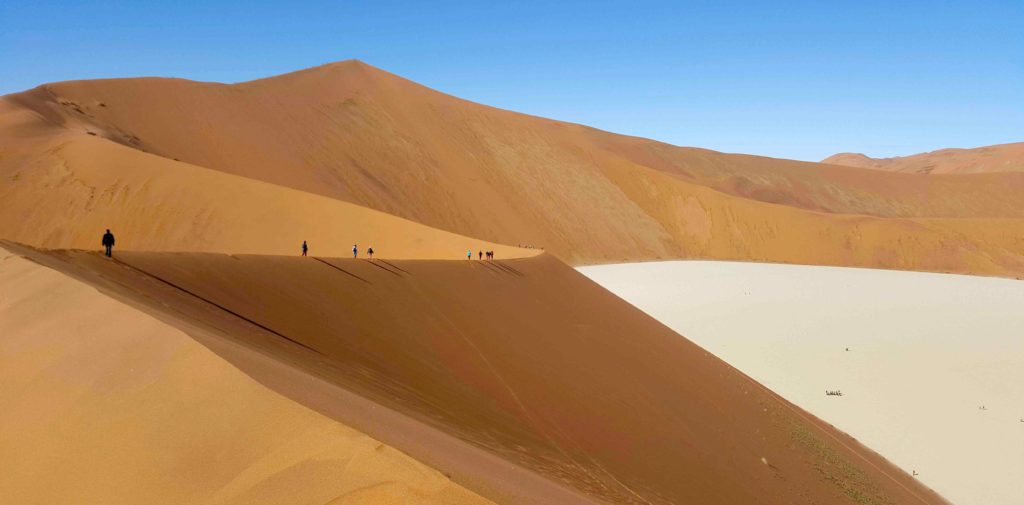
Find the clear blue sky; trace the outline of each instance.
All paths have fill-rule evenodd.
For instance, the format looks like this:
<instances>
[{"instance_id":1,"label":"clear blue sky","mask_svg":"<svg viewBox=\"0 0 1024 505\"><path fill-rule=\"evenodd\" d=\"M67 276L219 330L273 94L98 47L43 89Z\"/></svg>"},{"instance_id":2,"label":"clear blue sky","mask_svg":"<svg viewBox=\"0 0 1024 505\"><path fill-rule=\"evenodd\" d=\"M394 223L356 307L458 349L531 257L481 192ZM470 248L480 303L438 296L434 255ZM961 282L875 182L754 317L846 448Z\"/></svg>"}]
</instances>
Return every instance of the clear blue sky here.
<instances>
[{"instance_id":1,"label":"clear blue sky","mask_svg":"<svg viewBox=\"0 0 1024 505\"><path fill-rule=\"evenodd\" d=\"M727 2L470 2L306 1L291 5L241 1L93 2L0 0L0 95L57 80L151 75L233 83L354 57L445 92L482 103L682 145L816 161L837 151L856 151L875 156L902 155L944 147L966 147L1024 140L1024 0L960 2L889 1Z\"/></svg>"}]
</instances>

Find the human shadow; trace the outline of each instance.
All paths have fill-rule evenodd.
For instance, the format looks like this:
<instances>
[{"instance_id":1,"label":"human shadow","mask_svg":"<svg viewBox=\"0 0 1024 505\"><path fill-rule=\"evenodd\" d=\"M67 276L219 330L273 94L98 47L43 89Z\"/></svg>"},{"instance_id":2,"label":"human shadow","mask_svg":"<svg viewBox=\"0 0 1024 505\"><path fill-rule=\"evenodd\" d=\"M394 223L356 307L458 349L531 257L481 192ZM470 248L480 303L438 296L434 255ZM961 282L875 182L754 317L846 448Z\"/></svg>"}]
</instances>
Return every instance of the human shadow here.
<instances>
[{"instance_id":1,"label":"human shadow","mask_svg":"<svg viewBox=\"0 0 1024 505\"><path fill-rule=\"evenodd\" d=\"M313 259L347 275L368 284L372 284L371 282L359 276L337 266L329 262L317 257L313 257Z\"/></svg>"}]
</instances>

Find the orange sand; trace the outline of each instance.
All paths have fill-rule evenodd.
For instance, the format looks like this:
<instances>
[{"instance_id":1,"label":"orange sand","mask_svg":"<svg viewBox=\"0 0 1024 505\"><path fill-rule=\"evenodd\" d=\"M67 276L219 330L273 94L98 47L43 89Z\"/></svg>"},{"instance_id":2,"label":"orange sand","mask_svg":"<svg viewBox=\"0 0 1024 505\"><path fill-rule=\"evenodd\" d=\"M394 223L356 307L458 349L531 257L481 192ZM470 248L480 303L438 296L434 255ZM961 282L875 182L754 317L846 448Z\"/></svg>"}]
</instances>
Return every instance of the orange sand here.
<instances>
[{"instance_id":1,"label":"orange sand","mask_svg":"<svg viewBox=\"0 0 1024 505\"><path fill-rule=\"evenodd\" d=\"M318 504L485 504L490 502L457 485L437 471L357 431L302 406L262 386L175 327L97 292L94 288L0 249L0 408L0 503L246 504L259 503Z\"/></svg>"},{"instance_id":2,"label":"orange sand","mask_svg":"<svg viewBox=\"0 0 1024 505\"><path fill-rule=\"evenodd\" d=\"M854 496L862 503L944 503L939 497L855 441L800 410L548 255L493 263L460 261L377 261L198 254L125 253L110 261L95 253L35 251L8 245L40 262L76 276L181 328L263 383L452 474L454 480L514 503L569 503L566 488L588 499L624 503L844 503ZM406 431L367 421L373 411L340 408L334 399L340 387L457 438L457 442L433 443L426 459ZM254 366L239 349L257 353L277 366ZM496 457L543 480L486 463ZM479 454L460 449L458 443L469 443ZM518 499L504 497L516 490Z\"/></svg>"},{"instance_id":3,"label":"orange sand","mask_svg":"<svg viewBox=\"0 0 1024 505\"><path fill-rule=\"evenodd\" d=\"M967 174L997 172L1024 172L1024 142L1020 142L967 149L945 149L903 157L883 158L872 158L859 153L840 153L825 159L823 163L890 171L923 174Z\"/></svg>"},{"instance_id":4,"label":"orange sand","mask_svg":"<svg viewBox=\"0 0 1024 505\"><path fill-rule=\"evenodd\" d=\"M354 243L363 251L372 246L376 255L386 258L465 258L466 250L494 250L498 258L529 256L538 251L517 249L445 232L345 202L203 168L151 155L97 137L54 132L35 123L28 112L0 108L0 123L7 122L17 134L7 139L15 147L5 150L0 165L5 167L0 188L0 236L47 247L99 248L101 235L107 227L114 230L118 249L263 253L297 255L303 240L309 241L312 254L350 255Z\"/></svg>"},{"instance_id":5,"label":"orange sand","mask_svg":"<svg viewBox=\"0 0 1024 505\"><path fill-rule=\"evenodd\" d=\"M710 258L949 271L1015 276L1023 273L1024 173L926 177L683 148L487 107L450 97L354 60L234 85L151 78L65 82L0 99L0 189L0 237L55 247L93 247L105 225L121 229L126 248L278 253L294 253L296 241L314 235L319 254L345 255L352 241L380 242L376 235L408 236L383 223L348 231L348 210L301 212L292 200L302 200L302 209L328 207L327 201L351 202L445 230L498 243L538 245L573 264L668 258ZM275 184L259 193L224 188L253 186L241 179L199 174L205 169ZM460 244L425 248L425 257L451 257L451 250L488 248ZM379 249L406 258L420 255L410 243ZM273 233L264 226L266 216L283 216ZM322 201L281 187L327 197ZM196 202L188 193L206 187ZM167 188L171 172L178 185Z\"/></svg>"}]
</instances>

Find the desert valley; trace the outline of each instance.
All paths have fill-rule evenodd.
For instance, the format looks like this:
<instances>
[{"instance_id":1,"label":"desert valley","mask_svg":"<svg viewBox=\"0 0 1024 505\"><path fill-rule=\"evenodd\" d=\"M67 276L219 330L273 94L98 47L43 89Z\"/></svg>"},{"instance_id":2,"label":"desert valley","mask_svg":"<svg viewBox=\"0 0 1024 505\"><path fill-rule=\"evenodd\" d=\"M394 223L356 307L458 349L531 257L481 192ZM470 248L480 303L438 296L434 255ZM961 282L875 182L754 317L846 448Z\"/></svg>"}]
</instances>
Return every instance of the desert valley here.
<instances>
[{"instance_id":1,"label":"desert valley","mask_svg":"<svg viewBox=\"0 0 1024 505\"><path fill-rule=\"evenodd\" d=\"M815 163L677 146L477 104L431 89L360 61L349 60L233 85L151 77L57 82L0 97L0 400L0 503L599 504L872 504L1019 503L1024 437L1024 143L879 159L844 152ZM109 228L117 238L111 258L104 257L99 238Z\"/></svg>"}]
</instances>

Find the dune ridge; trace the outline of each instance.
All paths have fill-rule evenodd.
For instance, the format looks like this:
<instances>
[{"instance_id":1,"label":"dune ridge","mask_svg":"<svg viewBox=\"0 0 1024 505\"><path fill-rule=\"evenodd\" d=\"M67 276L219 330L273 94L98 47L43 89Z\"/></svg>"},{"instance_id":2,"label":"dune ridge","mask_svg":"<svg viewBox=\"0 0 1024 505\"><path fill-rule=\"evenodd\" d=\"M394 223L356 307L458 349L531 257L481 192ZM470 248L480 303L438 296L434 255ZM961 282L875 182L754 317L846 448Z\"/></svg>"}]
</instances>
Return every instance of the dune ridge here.
<instances>
[{"instance_id":1,"label":"dune ridge","mask_svg":"<svg viewBox=\"0 0 1024 505\"><path fill-rule=\"evenodd\" d=\"M294 399L328 411L331 401L315 401L327 384L340 387L448 433L490 454L591 499L616 503L944 503L942 499L860 444L792 405L548 255L496 262L391 260L378 262L344 259L172 253L122 253L112 262L95 253L35 250L6 243L9 248L123 298L181 327L261 382ZM210 344L227 341L246 347L317 380L274 380L274 374L245 364L229 346ZM501 489L504 475L483 474L473 461L452 464L453 479L480 485L473 490ZM374 433L374 426L361 426L358 411L328 412L376 438L406 451L401 433ZM526 490L517 503L546 502Z\"/></svg>"},{"instance_id":2,"label":"dune ridge","mask_svg":"<svg viewBox=\"0 0 1024 505\"><path fill-rule=\"evenodd\" d=\"M78 131L89 130L110 140L167 157L176 157L198 165L351 201L422 222L442 212L434 207L452 198L463 198L457 210L468 214L442 216L447 220L474 222L475 215L486 216L498 202L537 205L528 199L505 202L504 193L537 184L538 171L546 171L546 184L560 183L569 175L593 182L604 168L624 163L669 173L684 180L744 198L832 213L903 217L1022 217L1024 212L1007 197L1024 183L1024 175L993 175L970 178L973 195L958 194L966 182L961 178L939 178L926 183L905 174L882 175L846 167L674 146L646 139L615 134L580 125L503 110L459 99L353 59L239 84L202 83L166 78L106 79L48 84L7 99L44 116L51 123ZM442 190L477 190L458 192L445 198L434 197ZM568 194L591 197L578 187ZM957 196L952 203L937 196Z\"/></svg>"},{"instance_id":3,"label":"dune ridge","mask_svg":"<svg viewBox=\"0 0 1024 505\"><path fill-rule=\"evenodd\" d=\"M441 93L357 61L346 61L250 82L229 85L157 78L76 81L51 84L0 99L0 176L9 192L59 200L73 188L24 185L68 166L74 171L107 172L112 180L144 167L163 173L182 165L226 173L377 210L432 227L494 243L540 246L572 264L679 258L726 259L910 269L1013 276L1022 274L1024 208L1019 203L1024 174L984 174L922 178L912 175L684 148L483 106ZM18 219L32 204L4 203L0 236L47 247L85 247L91 238L61 241L59 232L28 231ZM131 248L281 253L283 248L204 246L210 239L167 238L158 246L146 235ZM104 217L87 217L92 209L59 215L98 237L100 223L130 212L114 203ZM238 206L257 205L231 194L220 201L202 204L219 216ZM166 222L168 230L195 228L185 210L151 217ZM296 216L292 227L315 227ZM70 143L55 154L54 142ZM340 255L334 245L320 252ZM128 166L112 162L120 158L132 160Z\"/></svg>"},{"instance_id":4,"label":"dune ridge","mask_svg":"<svg viewBox=\"0 0 1024 505\"><path fill-rule=\"evenodd\" d=\"M94 287L0 249L0 391L0 404L5 409L0 428L0 503L74 503L231 504L274 503L309 504L394 504L481 505L493 503L456 484L436 470L348 426L317 413L264 387L175 327L98 292Z\"/></svg>"},{"instance_id":5,"label":"dune ridge","mask_svg":"<svg viewBox=\"0 0 1024 505\"><path fill-rule=\"evenodd\" d=\"M886 158L872 158L860 153L839 153L822 160L823 163L896 172L924 174L968 174L1010 172L1024 172L1024 142L1019 142L972 148L950 148L906 156Z\"/></svg>"},{"instance_id":6,"label":"dune ridge","mask_svg":"<svg viewBox=\"0 0 1024 505\"><path fill-rule=\"evenodd\" d=\"M0 153L0 237L50 248L97 248L104 229L114 229L118 249L298 255L302 241L307 240L314 254L351 255L352 244L358 244L362 252L373 246L377 255L386 258L464 259L466 250L492 250L502 258L528 256L539 252L496 244L439 230L353 204L155 156L96 137L59 131L40 122L34 114L0 106L0 122L9 125L9 144Z\"/></svg>"}]
</instances>

